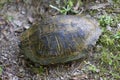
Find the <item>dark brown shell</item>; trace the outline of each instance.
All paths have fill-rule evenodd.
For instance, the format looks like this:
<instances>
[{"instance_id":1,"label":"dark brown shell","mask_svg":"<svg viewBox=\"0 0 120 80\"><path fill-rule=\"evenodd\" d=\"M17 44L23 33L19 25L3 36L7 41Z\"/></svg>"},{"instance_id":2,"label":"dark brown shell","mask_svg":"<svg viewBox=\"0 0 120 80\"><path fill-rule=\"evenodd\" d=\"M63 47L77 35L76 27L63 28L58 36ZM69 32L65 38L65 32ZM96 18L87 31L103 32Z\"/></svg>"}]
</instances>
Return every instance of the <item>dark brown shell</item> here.
<instances>
[{"instance_id":1,"label":"dark brown shell","mask_svg":"<svg viewBox=\"0 0 120 80\"><path fill-rule=\"evenodd\" d=\"M87 51L88 46L95 45L95 44L99 37L101 33L101 31L97 23L93 20L89 18L83 17L85 16L73 16L67 15L69 16L58 15L60 16L56 16L48 18L47 18L38 24L34 25L23 33L21 36L21 50L27 57L28 58L34 62L38 63L42 65L45 65L57 63L62 63L74 60L87 56L88 52Z\"/></svg>"}]
</instances>

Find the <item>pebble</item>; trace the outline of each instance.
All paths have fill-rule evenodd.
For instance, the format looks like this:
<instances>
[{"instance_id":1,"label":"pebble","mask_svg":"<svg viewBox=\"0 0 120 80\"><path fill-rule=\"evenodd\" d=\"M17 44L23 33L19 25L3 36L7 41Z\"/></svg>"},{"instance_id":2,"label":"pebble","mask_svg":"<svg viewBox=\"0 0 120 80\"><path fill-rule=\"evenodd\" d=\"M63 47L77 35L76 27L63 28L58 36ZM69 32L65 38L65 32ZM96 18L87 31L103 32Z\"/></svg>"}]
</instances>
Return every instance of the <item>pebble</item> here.
<instances>
[{"instance_id":1,"label":"pebble","mask_svg":"<svg viewBox=\"0 0 120 80\"><path fill-rule=\"evenodd\" d=\"M24 16L26 13L25 11L21 11L21 12Z\"/></svg>"},{"instance_id":2,"label":"pebble","mask_svg":"<svg viewBox=\"0 0 120 80\"><path fill-rule=\"evenodd\" d=\"M79 75L81 73L77 72L74 72L73 75Z\"/></svg>"},{"instance_id":3,"label":"pebble","mask_svg":"<svg viewBox=\"0 0 120 80\"><path fill-rule=\"evenodd\" d=\"M107 26L107 30L112 31L112 28L109 26Z\"/></svg>"},{"instance_id":4,"label":"pebble","mask_svg":"<svg viewBox=\"0 0 120 80\"><path fill-rule=\"evenodd\" d=\"M23 68L19 68L19 72L24 72L24 69Z\"/></svg>"},{"instance_id":5,"label":"pebble","mask_svg":"<svg viewBox=\"0 0 120 80\"><path fill-rule=\"evenodd\" d=\"M22 26L22 22L18 20L15 20L13 21L15 25L16 24L18 26Z\"/></svg>"},{"instance_id":6,"label":"pebble","mask_svg":"<svg viewBox=\"0 0 120 80\"><path fill-rule=\"evenodd\" d=\"M29 25L25 25L24 28L27 29L31 27Z\"/></svg>"},{"instance_id":7,"label":"pebble","mask_svg":"<svg viewBox=\"0 0 120 80\"><path fill-rule=\"evenodd\" d=\"M17 76L14 76L12 80L19 80Z\"/></svg>"},{"instance_id":8,"label":"pebble","mask_svg":"<svg viewBox=\"0 0 120 80\"><path fill-rule=\"evenodd\" d=\"M117 26L118 30L120 30L120 22Z\"/></svg>"},{"instance_id":9,"label":"pebble","mask_svg":"<svg viewBox=\"0 0 120 80\"><path fill-rule=\"evenodd\" d=\"M31 17L28 17L28 21L31 23L35 22L33 21L35 20Z\"/></svg>"}]
</instances>

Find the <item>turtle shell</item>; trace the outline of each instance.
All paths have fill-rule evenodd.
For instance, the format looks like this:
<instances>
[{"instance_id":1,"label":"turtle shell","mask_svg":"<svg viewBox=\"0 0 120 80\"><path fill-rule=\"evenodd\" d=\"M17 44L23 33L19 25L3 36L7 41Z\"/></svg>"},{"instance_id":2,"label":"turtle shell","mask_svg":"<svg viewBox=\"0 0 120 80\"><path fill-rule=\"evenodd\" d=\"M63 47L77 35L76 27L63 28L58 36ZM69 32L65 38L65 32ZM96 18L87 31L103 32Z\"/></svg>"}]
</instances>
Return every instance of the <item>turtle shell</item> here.
<instances>
[{"instance_id":1,"label":"turtle shell","mask_svg":"<svg viewBox=\"0 0 120 80\"><path fill-rule=\"evenodd\" d=\"M23 33L20 38L21 38L21 42L20 46L22 53L24 53L26 57L30 59L32 61L40 64L43 65L53 64L58 63L62 63L70 61L79 59L87 56L89 52L87 51L88 47L95 44L99 37L101 33L101 30L96 22L92 19L88 18L84 16L74 16L68 15L62 16L64 15L57 15L59 16L55 16L47 18L46 18L37 24L34 25L24 32Z\"/></svg>"}]
</instances>

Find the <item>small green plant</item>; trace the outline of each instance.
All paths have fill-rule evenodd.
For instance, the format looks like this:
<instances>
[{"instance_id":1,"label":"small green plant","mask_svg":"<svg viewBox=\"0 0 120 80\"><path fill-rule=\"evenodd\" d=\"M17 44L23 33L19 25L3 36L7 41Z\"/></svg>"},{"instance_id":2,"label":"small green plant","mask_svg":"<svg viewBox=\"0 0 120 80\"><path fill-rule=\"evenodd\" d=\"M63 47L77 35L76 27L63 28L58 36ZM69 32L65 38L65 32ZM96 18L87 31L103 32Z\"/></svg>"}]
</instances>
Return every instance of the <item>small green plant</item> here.
<instances>
[{"instance_id":1,"label":"small green plant","mask_svg":"<svg viewBox=\"0 0 120 80\"><path fill-rule=\"evenodd\" d=\"M64 5L63 6L55 7L57 6L50 5L51 8L55 9L61 13L66 15L66 14L71 13L75 14L80 12L74 9L73 8L76 2L77 1L78 4L79 2L79 6L82 4L81 0L69 0L65 0L63 1Z\"/></svg>"},{"instance_id":2,"label":"small green plant","mask_svg":"<svg viewBox=\"0 0 120 80\"><path fill-rule=\"evenodd\" d=\"M12 0L0 0L0 7L1 9L4 5L4 4L12 2Z\"/></svg>"},{"instance_id":3,"label":"small green plant","mask_svg":"<svg viewBox=\"0 0 120 80\"><path fill-rule=\"evenodd\" d=\"M109 65L112 65L113 62L112 57L113 57L113 53L108 53L108 51L103 50L103 51L100 57L101 61L101 64L106 64L107 67L107 63ZM108 54L109 54L109 55L108 56Z\"/></svg>"},{"instance_id":4,"label":"small green plant","mask_svg":"<svg viewBox=\"0 0 120 80\"><path fill-rule=\"evenodd\" d=\"M85 62L87 65L87 70L94 72L94 73L99 72L99 69L94 65L89 62Z\"/></svg>"},{"instance_id":5,"label":"small green plant","mask_svg":"<svg viewBox=\"0 0 120 80\"><path fill-rule=\"evenodd\" d=\"M115 39L120 39L120 31L118 31L114 36Z\"/></svg>"},{"instance_id":6,"label":"small green plant","mask_svg":"<svg viewBox=\"0 0 120 80\"><path fill-rule=\"evenodd\" d=\"M89 10L89 14L92 16L93 16L99 11L95 10Z\"/></svg>"},{"instance_id":7,"label":"small green plant","mask_svg":"<svg viewBox=\"0 0 120 80\"><path fill-rule=\"evenodd\" d=\"M33 71L36 73L41 74L45 71L44 70L43 66L41 66L37 68L33 68Z\"/></svg>"},{"instance_id":8,"label":"small green plant","mask_svg":"<svg viewBox=\"0 0 120 80\"><path fill-rule=\"evenodd\" d=\"M120 5L119 7L120 3L120 0L113 0L114 7L116 8L120 8Z\"/></svg>"},{"instance_id":9,"label":"small green plant","mask_svg":"<svg viewBox=\"0 0 120 80\"><path fill-rule=\"evenodd\" d=\"M118 54L112 53L114 52L110 52L107 50L103 50L102 54L100 55L98 56L100 56L99 65L101 73L106 73L110 75L115 79L119 79L120 78L119 74L120 76L120 56L118 52ZM110 72L109 73L109 71L110 71Z\"/></svg>"},{"instance_id":10,"label":"small green plant","mask_svg":"<svg viewBox=\"0 0 120 80\"><path fill-rule=\"evenodd\" d=\"M1 66L0 67L0 75L1 75L3 70Z\"/></svg>"},{"instance_id":11,"label":"small green plant","mask_svg":"<svg viewBox=\"0 0 120 80\"><path fill-rule=\"evenodd\" d=\"M109 45L114 45L114 39L110 38L112 37L105 34L103 34L100 40L101 44L105 46L106 47L110 46L109 47L111 46Z\"/></svg>"},{"instance_id":12,"label":"small green plant","mask_svg":"<svg viewBox=\"0 0 120 80\"><path fill-rule=\"evenodd\" d=\"M98 55L96 59L99 59L99 65L98 63L101 73L104 73L102 74L106 73L113 77L115 79L120 79L120 75L119 77L120 73L120 43L119 45L120 41L120 33L118 32L115 33L117 34L111 33L105 33L101 36L99 44L100 45L102 46L101 54ZM109 71L111 72L108 72Z\"/></svg>"},{"instance_id":13,"label":"small green plant","mask_svg":"<svg viewBox=\"0 0 120 80\"><path fill-rule=\"evenodd\" d=\"M99 20L100 26L105 27L108 25L110 25L111 26L113 22L113 18L110 16L106 15L102 15Z\"/></svg>"},{"instance_id":14,"label":"small green plant","mask_svg":"<svg viewBox=\"0 0 120 80\"><path fill-rule=\"evenodd\" d=\"M102 15L104 16L101 16L99 20L100 26L102 26L103 32L98 42L98 45L101 46L101 50L100 48L99 51L100 49L99 54L95 54L97 55L95 58L96 61L97 59L97 64L95 65L96 69L100 69L100 72L98 73L102 78L106 78L106 80L116 80L120 79L120 75L119 77L120 73L120 30L114 31L115 32L111 31L110 31L106 29L108 25L110 26L118 20L118 19L112 17L107 15ZM93 69L94 71L94 68ZM109 77L106 77L107 76Z\"/></svg>"}]
</instances>

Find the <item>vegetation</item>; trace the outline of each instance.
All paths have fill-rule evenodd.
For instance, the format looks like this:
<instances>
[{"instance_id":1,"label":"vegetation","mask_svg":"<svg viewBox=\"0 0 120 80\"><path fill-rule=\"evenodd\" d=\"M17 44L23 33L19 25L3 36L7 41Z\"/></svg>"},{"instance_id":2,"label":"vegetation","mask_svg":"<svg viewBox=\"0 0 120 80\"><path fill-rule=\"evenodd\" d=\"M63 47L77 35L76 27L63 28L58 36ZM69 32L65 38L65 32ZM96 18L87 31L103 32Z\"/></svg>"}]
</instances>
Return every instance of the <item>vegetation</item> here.
<instances>
[{"instance_id":1,"label":"vegetation","mask_svg":"<svg viewBox=\"0 0 120 80\"><path fill-rule=\"evenodd\" d=\"M100 26L105 27L108 25L111 26L113 22L113 18L112 20L111 16L103 15L100 17L100 21L99 19Z\"/></svg>"},{"instance_id":2,"label":"vegetation","mask_svg":"<svg viewBox=\"0 0 120 80\"><path fill-rule=\"evenodd\" d=\"M45 71L44 70L43 66L41 66L37 68L36 67L32 67L32 70L36 73L41 74Z\"/></svg>"},{"instance_id":3,"label":"vegetation","mask_svg":"<svg viewBox=\"0 0 120 80\"><path fill-rule=\"evenodd\" d=\"M0 0L0 10L2 8L4 4L12 1L13 0Z\"/></svg>"},{"instance_id":4,"label":"vegetation","mask_svg":"<svg viewBox=\"0 0 120 80\"><path fill-rule=\"evenodd\" d=\"M2 74L2 70L3 72L1 65L0 67L0 75Z\"/></svg>"},{"instance_id":5,"label":"vegetation","mask_svg":"<svg viewBox=\"0 0 120 80\"><path fill-rule=\"evenodd\" d=\"M119 77L120 73L120 30L118 30L115 32L116 31L107 30L107 26L111 26L115 21L116 20L111 17L107 15L102 15L99 20L100 26L102 27L103 31L103 33L100 38L97 45L101 46L99 50L97 50L98 55L97 53L96 56L93 58L95 59L97 64L92 64L87 62L86 64L88 64L87 70L92 71L92 73L98 74L97 76L96 74L97 78L100 78L101 76L101 79L106 80L110 79L108 80L120 79L120 75Z\"/></svg>"},{"instance_id":6,"label":"vegetation","mask_svg":"<svg viewBox=\"0 0 120 80\"><path fill-rule=\"evenodd\" d=\"M76 3L77 7L79 7L81 4L82 6L82 4L81 0L70 0L66 1L68 0L63 0L63 5L58 5L57 7L52 5L49 6L54 9L55 9L61 13L62 14L66 14L64 15L69 14L76 14L80 12L74 8ZM60 0L56 0L59 2L56 2L60 4Z\"/></svg>"},{"instance_id":7,"label":"vegetation","mask_svg":"<svg viewBox=\"0 0 120 80\"><path fill-rule=\"evenodd\" d=\"M2 71L3 71L2 67L0 65L0 75L2 75ZM2 78L0 78L0 80L2 80Z\"/></svg>"}]
</instances>

